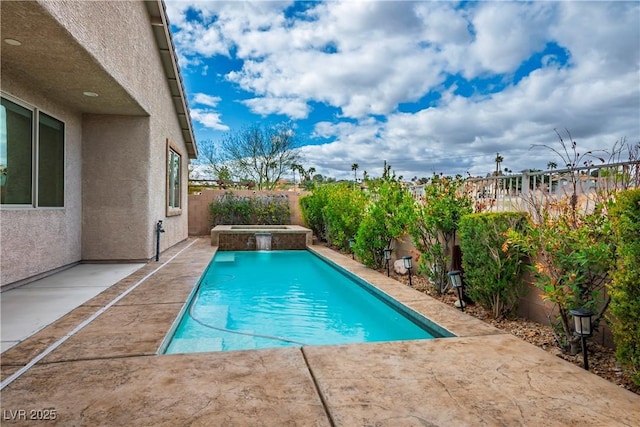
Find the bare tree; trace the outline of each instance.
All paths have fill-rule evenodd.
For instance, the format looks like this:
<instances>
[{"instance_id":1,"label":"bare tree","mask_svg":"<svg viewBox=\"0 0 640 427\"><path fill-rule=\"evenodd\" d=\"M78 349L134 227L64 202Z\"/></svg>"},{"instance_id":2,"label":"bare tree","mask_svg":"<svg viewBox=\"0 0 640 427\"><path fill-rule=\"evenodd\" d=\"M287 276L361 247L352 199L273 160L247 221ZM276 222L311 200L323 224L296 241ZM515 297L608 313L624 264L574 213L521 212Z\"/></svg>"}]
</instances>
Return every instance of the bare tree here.
<instances>
[{"instance_id":1,"label":"bare tree","mask_svg":"<svg viewBox=\"0 0 640 427\"><path fill-rule=\"evenodd\" d=\"M225 179L219 175L221 175L221 169L223 174L227 173L229 170L228 165L225 165L223 159L223 155L220 144L210 139L199 142L199 155L197 161L194 163L205 166L203 171L206 175L206 179ZM193 178L197 178L195 175Z\"/></svg>"},{"instance_id":2,"label":"bare tree","mask_svg":"<svg viewBox=\"0 0 640 427\"><path fill-rule=\"evenodd\" d=\"M292 165L298 163L300 159L296 137L291 125L287 123L273 126L254 125L226 135L222 140L220 145L224 163L230 165L230 169L241 179L254 181L258 189L274 189L281 177L292 168Z\"/></svg>"},{"instance_id":3,"label":"bare tree","mask_svg":"<svg viewBox=\"0 0 640 427\"><path fill-rule=\"evenodd\" d=\"M577 187L580 180L580 174L578 169L581 165L588 166L593 164L592 159L598 159L601 163L605 163L605 159L596 155L597 152L604 153L608 153L604 150L590 150L581 154L577 151L577 144L568 129L565 129L568 139L568 143L564 140L558 129L553 129L560 140L561 150L545 144L532 144L531 148L536 147L544 147L557 154L566 165L568 172L568 177L572 191L570 200L574 224L577 220L577 206L578 200Z\"/></svg>"}]
</instances>

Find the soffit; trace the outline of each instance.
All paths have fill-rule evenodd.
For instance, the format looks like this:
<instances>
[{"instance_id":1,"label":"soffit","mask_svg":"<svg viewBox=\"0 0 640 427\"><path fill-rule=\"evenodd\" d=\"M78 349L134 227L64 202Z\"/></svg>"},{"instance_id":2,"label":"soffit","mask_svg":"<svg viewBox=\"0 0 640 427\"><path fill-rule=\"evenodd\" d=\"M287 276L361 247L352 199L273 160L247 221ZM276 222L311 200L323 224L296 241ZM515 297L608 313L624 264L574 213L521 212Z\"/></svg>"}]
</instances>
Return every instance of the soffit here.
<instances>
[{"instance_id":1,"label":"soffit","mask_svg":"<svg viewBox=\"0 0 640 427\"><path fill-rule=\"evenodd\" d=\"M3 75L9 75L24 82L50 97L82 113L130 115L149 115L135 99L112 77L101 66L54 18L35 1L0 1L1 70ZM22 46L12 46L3 42L7 38L19 40ZM88 97L82 94L86 91L98 93L99 97Z\"/></svg>"}]
</instances>

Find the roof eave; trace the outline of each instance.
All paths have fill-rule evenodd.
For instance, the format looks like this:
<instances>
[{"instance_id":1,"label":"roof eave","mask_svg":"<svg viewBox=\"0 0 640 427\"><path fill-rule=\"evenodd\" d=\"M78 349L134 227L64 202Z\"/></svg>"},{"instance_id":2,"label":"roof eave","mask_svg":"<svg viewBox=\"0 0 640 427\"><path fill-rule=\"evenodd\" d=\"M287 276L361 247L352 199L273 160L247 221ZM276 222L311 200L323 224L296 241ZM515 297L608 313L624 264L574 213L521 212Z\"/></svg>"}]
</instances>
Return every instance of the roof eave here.
<instances>
[{"instance_id":1,"label":"roof eave","mask_svg":"<svg viewBox=\"0 0 640 427\"><path fill-rule=\"evenodd\" d=\"M189 158L193 159L197 158L198 154L197 144L194 135L185 91L183 81L178 64L175 48L169 26L164 0L146 0L146 4L154 34L172 98L178 120L180 125L187 149Z\"/></svg>"}]
</instances>

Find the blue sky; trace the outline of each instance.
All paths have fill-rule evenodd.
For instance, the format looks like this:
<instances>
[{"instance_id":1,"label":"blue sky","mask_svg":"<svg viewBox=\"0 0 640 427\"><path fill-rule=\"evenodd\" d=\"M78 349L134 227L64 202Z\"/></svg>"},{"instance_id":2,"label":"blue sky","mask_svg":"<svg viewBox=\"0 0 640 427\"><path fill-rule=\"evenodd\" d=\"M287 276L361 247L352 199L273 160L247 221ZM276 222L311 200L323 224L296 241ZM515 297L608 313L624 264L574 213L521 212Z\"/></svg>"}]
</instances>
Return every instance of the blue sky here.
<instances>
[{"instance_id":1,"label":"blue sky","mask_svg":"<svg viewBox=\"0 0 640 427\"><path fill-rule=\"evenodd\" d=\"M532 144L559 144L554 129L570 131L582 150L608 148L624 136L630 144L640 141L640 2L480 2L340 1L323 2L227 1L165 1L199 146L250 124L291 121L302 146L303 165L328 176L349 179L353 162L373 176L380 175L384 159L404 178L429 176L433 173L485 175L493 170L497 151L504 159L502 166L515 171L532 168L545 169L548 162L560 160L543 148L530 149Z\"/></svg>"}]
</instances>

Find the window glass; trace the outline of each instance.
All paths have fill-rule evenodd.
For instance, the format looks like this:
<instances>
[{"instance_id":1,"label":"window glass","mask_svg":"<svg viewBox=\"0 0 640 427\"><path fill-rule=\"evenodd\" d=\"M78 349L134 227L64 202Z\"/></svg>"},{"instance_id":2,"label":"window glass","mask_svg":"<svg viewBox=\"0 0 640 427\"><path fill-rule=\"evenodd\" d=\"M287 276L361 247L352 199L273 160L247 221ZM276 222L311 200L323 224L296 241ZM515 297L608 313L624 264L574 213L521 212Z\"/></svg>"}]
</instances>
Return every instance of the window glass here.
<instances>
[{"instance_id":1,"label":"window glass","mask_svg":"<svg viewBox=\"0 0 640 427\"><path fill-rule=\"evenodd\" d=\"M180 189L181 187L181 156L171 148L169 148L168 163L168 208L180 209L181 205Z\"/></svg>"},{"instance_id":2,"label":"window glass","mask_svg":"<svg viewBox=\"0 0 640 427\"><path fill-rule=\"evenodd\" d=\"M45 207L64 207L64 124L61 122L45 114L39 113L39 120L38 178L38 205Z\"/></svg>"},{"instance_id":3,"label":"window glass","mask_svg":"<svg viewBox=\"0 0 640 427\"><path fill-rule=\"evenodd\" d=\"M2 97L0 111L0 167L1 203L17 205L32 204L32 186L33 176L32 172L33 156L33 148L32 144L33 136L33 112Z\"/></svg>"}]
</instances>

